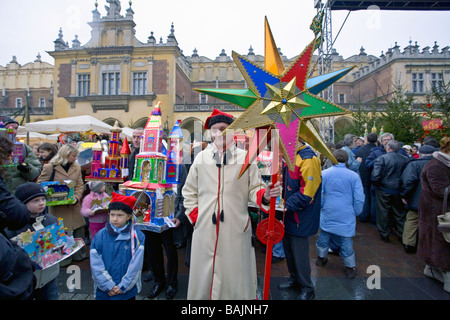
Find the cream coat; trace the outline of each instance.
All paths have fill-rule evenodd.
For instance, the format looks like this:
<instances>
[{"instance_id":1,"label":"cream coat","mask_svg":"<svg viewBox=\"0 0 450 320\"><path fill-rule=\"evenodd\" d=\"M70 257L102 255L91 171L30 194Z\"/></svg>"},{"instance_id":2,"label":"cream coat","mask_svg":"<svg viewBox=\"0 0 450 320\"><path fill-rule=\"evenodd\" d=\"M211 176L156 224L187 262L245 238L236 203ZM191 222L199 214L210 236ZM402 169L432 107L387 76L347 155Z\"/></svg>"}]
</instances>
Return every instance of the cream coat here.
<instances>
[{"instance_id":1,"label":"cream coat","mask_svg":"<svg viewBox=\"0 0 450 320\"><path fill-rule=\"evenodd\" d=\"M74 189L74 194L77 200L77 203L73 205L51 206L49 207L49 213L58 218L63 218L63 222L68 231L72 231L85 225L84 217L80 214L81 206L80 202L82 195L84 186L82 178L81 169L80 165L77 163L73 163L69 168L68 173L59 165L55 166L55 174L54 181L72 180L77 182ZM45 164L37 182L38 183L48 181L51 177L53 169L53 164Z\"/></svg>"},{"instance_id":2,"label":"cream coat","mask_svg":"<svg viewBox=\"0 0 450 320\"><path fill-rule=\"evenodd\" d=\"M255 254L251 241L252 230L248 209L249 200L259 205L265 190L265 186L261 179L257 166L253 164L239 180L238 175L243 164L246 152L233 146L229 148L233 157L227 156L227 165L222 165L220 169L216 166L217 161L213 157L217 150L211 145L196 156L195 160L191 167L184 187L182 191L187 218L192 222L190 214L198 207L198 218L194 226L190 267L188 293L187 299L256 299L257 281ZM213 224L212 220L213 212L217 214L223 209L224 222L217 219L217 224Z\"/></svg>"}]
</instances>

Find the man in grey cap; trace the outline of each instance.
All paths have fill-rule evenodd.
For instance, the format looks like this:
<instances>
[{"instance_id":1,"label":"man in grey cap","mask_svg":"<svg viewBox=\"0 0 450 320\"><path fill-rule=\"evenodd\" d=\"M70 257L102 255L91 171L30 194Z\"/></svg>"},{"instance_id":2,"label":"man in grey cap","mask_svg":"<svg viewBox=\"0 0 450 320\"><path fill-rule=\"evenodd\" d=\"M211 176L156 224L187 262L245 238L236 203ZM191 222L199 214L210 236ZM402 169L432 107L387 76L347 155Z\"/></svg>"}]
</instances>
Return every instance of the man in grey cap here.
<instances>
[{"instance_id":1,"label":"man in grey cap","mask_svg":"<svg viewBox=\"0 0 450 320\"><path fill-rule=\"evenodd\" d=\"M410 161L406 166L401 177L401 190L400 192L403 202L408 210L404 226L402 237L403 245L406 253L415 253L417 249L418 221L418 207L421 189L421 174L425 164L432 159L432 154L437 149L430 145L424 145L419 148L419 158Z\"/></svg>"},{"instance_id":2,"label":"man in grey cap","mask_svg":"<svg viewBox=\"0 0 450 320\"><path fill-rule=\"evenodd\" d=\"M5 166L4 175L4 182L8 190L12 193L14 193L17 186L24 183L28 182L33 181L38 177L41 171L42 166L39 160L34 153L31 147L24 144L23 153L23 161L16 166ZM14 141L16 136L19 125L18 121L11 117L6 116L3 121L6 129L11 128L13 129L14 137Z\"/></svg>"}]
</instances>

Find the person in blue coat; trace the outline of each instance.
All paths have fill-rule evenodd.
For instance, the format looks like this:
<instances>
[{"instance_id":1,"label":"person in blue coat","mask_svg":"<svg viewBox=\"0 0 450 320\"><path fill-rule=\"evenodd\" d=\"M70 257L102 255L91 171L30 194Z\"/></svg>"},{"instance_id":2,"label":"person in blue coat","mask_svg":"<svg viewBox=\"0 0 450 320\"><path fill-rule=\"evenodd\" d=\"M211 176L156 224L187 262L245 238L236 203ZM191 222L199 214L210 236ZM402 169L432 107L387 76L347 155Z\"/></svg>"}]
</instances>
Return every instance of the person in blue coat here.
<instances>
[{"instance_id":1,"label":"person in blue coat","mask_svg":"<svg viewBox=\"0 0 450 320\"><path fill-rule=\"evenodd\" d=\"M90 252L90 262L92 275L94 280L95 296L96 300L134 300L136 296L141 290L141 273L143 264L145 235L140 230L134 228L133 217L133 208L137 199L132 196L123 196L114 192L112 194L112 200L109 206L109 221L104 228L99 231L92 240Z\"/></svg>"},{"instance_id":2,"label":"person in blue coat","mask_svg":"<svg viewBox=\"0 0 450 320\"><path fill-rule=\"evenodd\" d=\"M323 266L327 263L327 255L330 241L332 240L339 244L341 257L345 266L345 276L351 279L356 276L356 264L352 238L355 234L356 218L363 210L365 196L361 180L358 174L347 168L348 155L345 150L340 149L333 152L338 164L322 172L322 190L320 220L320 233L316 245L318 253L318 257L316 261L316 265Z\"/></svg>"}]
</instances>

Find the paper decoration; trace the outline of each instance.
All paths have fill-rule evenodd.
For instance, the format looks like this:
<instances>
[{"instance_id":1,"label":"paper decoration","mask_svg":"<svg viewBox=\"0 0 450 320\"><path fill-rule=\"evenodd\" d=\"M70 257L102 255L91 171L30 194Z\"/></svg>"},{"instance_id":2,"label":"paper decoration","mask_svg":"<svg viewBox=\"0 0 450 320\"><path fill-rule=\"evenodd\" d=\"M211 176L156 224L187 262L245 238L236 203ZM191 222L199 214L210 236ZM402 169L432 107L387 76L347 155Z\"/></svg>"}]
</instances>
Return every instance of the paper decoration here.
<instances>
[{"instance_id":1,"label":"paper decoration","mask_svg":"<svg viewBox=\"0 0 450 320\"><path fill-rule=\"evenodd\" d=\"M48 226L36 231L25 231L10 240L16 243L26 251L32 261L36 263L40 268L45 269L50 267L60 262L73 254L84 246L84 241L81 239L75 239L71 236L68 236L65 230L62 219L60 218L57 223Z\"/></svg>"},{"instance_id":2,"label":"paper decoration","mask_svg":"<svg viewBox=\"0 0 450 320\"><path fill-rule=\"evenodd\" d=\"M58 206L63 205L74 204L76 201L74 194L74 189L76 182L71 180L66 180L62 181L51 181L41 182L41 185L44 189L46 193L46 199L47 197L46 206Z\"/></svg>"}]
</instances>

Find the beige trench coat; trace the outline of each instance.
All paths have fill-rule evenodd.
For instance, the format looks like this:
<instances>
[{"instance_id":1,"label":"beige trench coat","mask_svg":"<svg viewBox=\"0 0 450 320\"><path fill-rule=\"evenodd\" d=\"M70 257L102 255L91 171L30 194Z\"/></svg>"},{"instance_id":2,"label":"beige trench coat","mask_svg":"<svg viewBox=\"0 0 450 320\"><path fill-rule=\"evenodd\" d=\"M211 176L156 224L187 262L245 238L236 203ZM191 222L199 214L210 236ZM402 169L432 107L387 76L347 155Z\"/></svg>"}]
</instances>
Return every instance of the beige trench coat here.
<instances>
[{"instance_id":1,"label":"beige trench coat","mask_svg":"<svg viewBox=\"0 0 450 320\"><path fill-rule=\"evenodd\" d=\"M51 206L49 207L49 213L58 218L63 218L63 222L68 231L72 231L85 225L84 217L80 214L81 205L80 201L83 193L84 184L82 179L81 166L77 163L73 163L67 172L60 166L62 165L55 166L55 174L54 181L72 180L77 182L74 189L74 194L77 200L77 203L73 205ZM53 164L45 164L37 182L39 183L44 181L48 181L51 177L53 169Z\"/></svg>"},{"instance_id":2,"label":"beige trench coat","mask_svg":"<svg viewBox=\"0 0 450 320\"><path fill-rule=\"evenodd\" d=\"M198 207L198 217L194 225L190 266L188 292L187 299L257 299L257 278L255 254L251 241L252 229L248 209L249 200L260 206L262 196L265 190L265 185L262 181L257 167L254 163L239 180L238 175L243 164L246 152L233 146L229 148L233 157L227 156L227 164L218 169L214 155L218 151L211 145L196 156L195 160L191 167L184 187L182 191L187 218L193 223L191 214ZM223 222L218 217L216 225L212 221L213 212L217 215L223 210ZM263 207L268 210L267 206Z\"/></svg>"}]
</instances>

